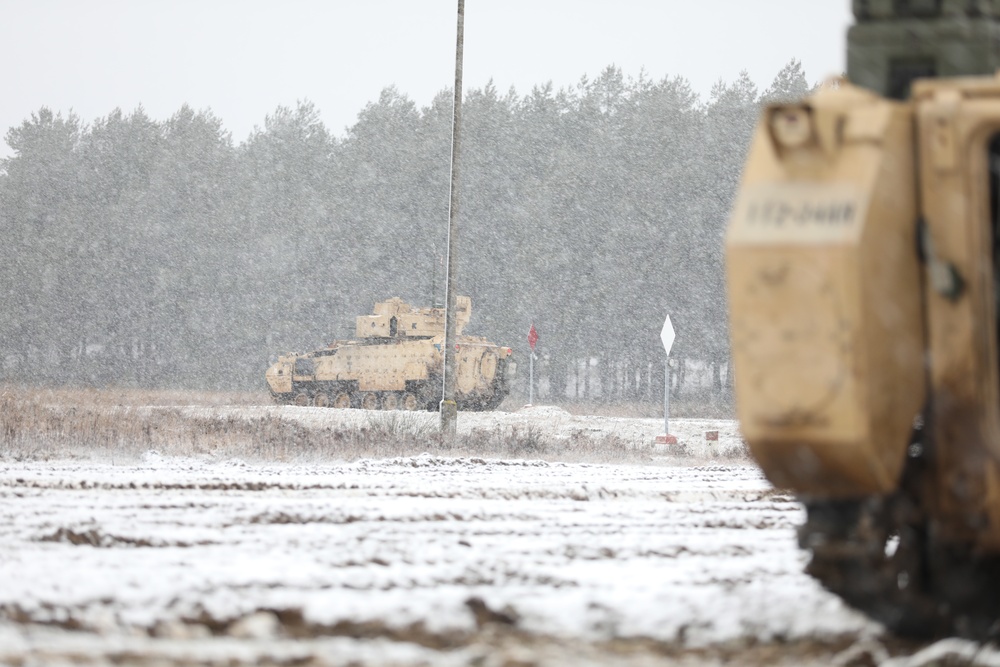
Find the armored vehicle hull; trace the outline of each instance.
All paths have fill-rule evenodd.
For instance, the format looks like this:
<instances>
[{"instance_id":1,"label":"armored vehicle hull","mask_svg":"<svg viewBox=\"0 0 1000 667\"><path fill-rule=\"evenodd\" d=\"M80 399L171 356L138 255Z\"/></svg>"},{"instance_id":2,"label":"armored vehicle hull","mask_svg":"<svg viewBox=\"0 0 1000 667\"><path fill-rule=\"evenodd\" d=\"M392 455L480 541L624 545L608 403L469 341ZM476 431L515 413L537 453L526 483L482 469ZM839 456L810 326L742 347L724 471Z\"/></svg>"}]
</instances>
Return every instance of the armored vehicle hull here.
<instances>
[{"instance_id":1,"label":"armored vehicle hull","mask_svg":"<svg viewBox=\"0 0 1000 667\"><path fill-rule=\"evenodd\" d=\"M375 315L357 317L357 340L336 341L325 348L308 353L283 355L265 373L271 396L279 403L324 407L402 410L438 409L442 388L444 310L437 308L414 309L398 298L376 304ZM482 338L462 335L457 338L456 402L462 410L487 410L496 408L509 393L509 381L515 369L510 348L498 346ZM468 297L458 297L458 325L463 329L470 317L471 303Z\"/></svg>"},{"instance_id":2,"label":"armored vehicle hull","mask_svg":"<svg viewBox=\"0 0 1000 667\"><path fill-rule=\"evenodd\" d=\"M994 637L1000 624L1000 349L1000 77L970 76L995 71L1000 61L1000 2L953 0L855 0L856 25L849 34L849 80L825 87L804 101L766 108L752 145L728 231L726 254L731 338L739 419L752 453L774 485L795 490L808 512L799 543L812 554L807 570L831 591L899 633L926 637L955 633L981 638Z\"/></svg>"}]
</instances>

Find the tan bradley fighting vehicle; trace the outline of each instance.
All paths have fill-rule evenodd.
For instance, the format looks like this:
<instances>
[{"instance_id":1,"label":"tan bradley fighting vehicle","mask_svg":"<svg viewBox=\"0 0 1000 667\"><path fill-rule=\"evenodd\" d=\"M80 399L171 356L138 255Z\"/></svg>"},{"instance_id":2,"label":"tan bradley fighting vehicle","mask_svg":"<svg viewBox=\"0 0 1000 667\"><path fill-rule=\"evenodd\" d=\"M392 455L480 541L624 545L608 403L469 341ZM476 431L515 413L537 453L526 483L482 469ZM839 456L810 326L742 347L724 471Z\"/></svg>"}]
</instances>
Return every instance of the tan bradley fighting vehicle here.
<instances>
[{"instance_id":1,"label":"tan bradley fighting vehicle","mask_svg":"<svg viewBox=\"0 0 1000 667\"><path fill-rule=\"evenodd\" d=\"M305 354L284 355L266 371L266 378L272 396L280 403L327 407L395 410L437 409L441 397L445 312L443 308L413 308L398 298L376 303L373 315L357 317L356 340L336 341L326 348ZM457 351L456 400L461 410L486 410L496 408L509 392L508 383L515 369L510 348L500 347L480 338L461 335L471 316L470 297L457 297L456 317Z\"/></svg>"},{"instance_id":2,"label":"tan bradley fighting vehicle","mask_svg":"<svg viewBox=\"0 0 1000 667\"><path fill-rule=\"evenodd\" d=\"M902 633L916 635L955 633L984 637L1000 630L1000 371L998 340L1000 265L1000 77L1000 0L854 0L855 25L848 35L848 81L827 86L805 101L768 107L756 132L728 232L726 248L732 346L739 419L752 452L773 484L794 490L807 506L807 521L800 531L800 544L811 552L810 573L848 602Z\"/></svg>"}]
</instances>

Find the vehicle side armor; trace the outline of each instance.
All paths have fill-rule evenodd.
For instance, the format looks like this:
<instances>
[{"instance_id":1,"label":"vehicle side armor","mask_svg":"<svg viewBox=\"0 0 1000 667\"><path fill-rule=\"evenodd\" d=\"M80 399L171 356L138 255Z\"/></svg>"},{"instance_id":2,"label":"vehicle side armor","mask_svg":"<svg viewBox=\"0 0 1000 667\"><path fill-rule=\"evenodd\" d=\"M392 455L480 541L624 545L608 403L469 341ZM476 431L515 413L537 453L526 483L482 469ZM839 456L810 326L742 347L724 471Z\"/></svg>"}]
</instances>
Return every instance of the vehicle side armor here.
<instances>
[{"instance_id":1,"label":"vehicle side armor","mask_svg":"<svg viewBox=\"0 0 1000 667\"><path fill-rule=\"evenodd\" d=\"M325 407L378 409L435 410L441 398L445 312L444 308L414 308L397 297L376 304L372 315L359 316L356 320L356 339L335 341L325 348L304 354L283 354L265 373L272 397L279 403ZM471 317L471 298L457 297L457 365L456 386L459 409L487 410L496 408L508 394L510 381L515 369L510 348L498 346L482 338L461 334Z\"/></svg>"}]
</instances>

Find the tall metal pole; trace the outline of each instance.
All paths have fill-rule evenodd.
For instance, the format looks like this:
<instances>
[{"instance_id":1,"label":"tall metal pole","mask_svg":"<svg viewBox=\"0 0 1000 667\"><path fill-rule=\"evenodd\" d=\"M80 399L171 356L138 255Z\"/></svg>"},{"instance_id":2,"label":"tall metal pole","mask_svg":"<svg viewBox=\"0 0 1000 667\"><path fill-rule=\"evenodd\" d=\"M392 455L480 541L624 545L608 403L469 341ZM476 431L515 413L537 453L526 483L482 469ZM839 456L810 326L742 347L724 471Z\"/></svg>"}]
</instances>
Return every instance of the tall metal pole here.
<instances>
[{"instance_id":1,"label":"tall metal pole","mask_svg":"<svg viewBox=\"0 0 1000 667\"><path fill-rule=\"evenodd\" d=\"M533 405L533 390L534 386L533 375L533 364L534 354L533 349L529 355L529 405Z\"/></svg>"},{"instance_id":2,"label":"tall metal pole","mask_svg":"<svg viewBox=\"0 0 1000 667\"><path fill-rule=\"evenodd\" d=\"M453 438L457 429L457 404L455 400L456 341L456 304L455 281L457 270L458 212L459 196L459 163L462 95L462 73L464 30L464 0L458 0L455 79L454 88L450 199L448 237L446 290L446 324L444 344L443 395L440 406L441 432L449 440Z\"/></svg>"},{"instance_id":3,"label":"tall metal pole","mask_svg":"<svg viewBox=\"0 0 1000 667\"><path fill-rule=\"evenodd\" d=\"M664 433L665 435L669 435L669 405L670 377L669 355L665 361L665 380L664 403L665 426Z\"/></svg>"}]
</instances>

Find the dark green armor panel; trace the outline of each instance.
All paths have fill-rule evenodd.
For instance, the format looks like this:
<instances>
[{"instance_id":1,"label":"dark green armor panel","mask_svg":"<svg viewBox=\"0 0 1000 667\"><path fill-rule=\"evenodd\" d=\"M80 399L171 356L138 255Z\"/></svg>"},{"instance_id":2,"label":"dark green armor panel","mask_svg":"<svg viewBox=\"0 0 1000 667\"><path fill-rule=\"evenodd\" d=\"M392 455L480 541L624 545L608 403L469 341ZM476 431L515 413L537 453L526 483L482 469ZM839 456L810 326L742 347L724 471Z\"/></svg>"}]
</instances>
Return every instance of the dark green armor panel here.
<instances>
[{"instance_id":1,"label":"dark green armor panel","mask_svg":"<svg viewBox=\"0 0 1000 667\"><path fill-rule=\"evenodd\" d=\"M847 76L851 82L891 98L904 99L909 95L910 83L916 78L992 75L1000 68L1000 0L852 0L856 23L848 32Z\"/></svg>"}]
</instances>

